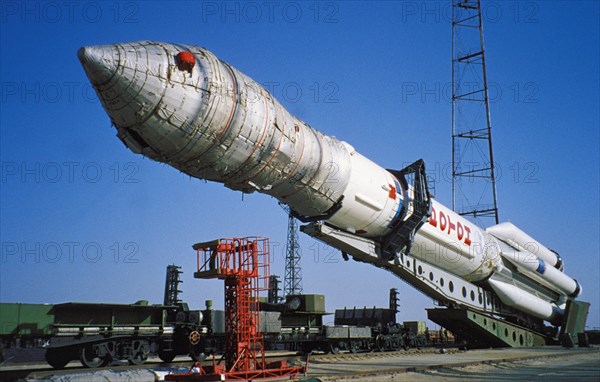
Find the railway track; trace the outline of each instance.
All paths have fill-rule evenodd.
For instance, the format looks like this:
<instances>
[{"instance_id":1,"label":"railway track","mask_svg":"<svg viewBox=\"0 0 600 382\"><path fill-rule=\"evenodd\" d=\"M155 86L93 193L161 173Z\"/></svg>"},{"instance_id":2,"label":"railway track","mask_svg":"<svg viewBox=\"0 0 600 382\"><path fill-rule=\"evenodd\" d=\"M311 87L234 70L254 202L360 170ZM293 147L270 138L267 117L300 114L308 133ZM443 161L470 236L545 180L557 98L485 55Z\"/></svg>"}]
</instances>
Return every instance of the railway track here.
<instances>
[{"instance_id":1,"label":"railway track","mask_svg":"<svg viewBox=\"0 0 600 382\"><path fill-rule=\"evenodd\" d=\"M168 363L157 360L150 360L141 365L132 365L116 363L106 368L91 369L80 366L76 361L71 362L64 370L56 370L44 363L28 364L16 364L8 366L0 366L0 382L30 379L43 379L53 376L98 372L103 370L107 371L122 372L130 370L180 370L188 368L192 365L192 360L183 359ZM316 353L310 355L309 362L319 364L324 363L347 362L380 358L408 357L417 354L434 354L440 352L440 348L423 348L419 350L414 349L384 352L365 352L359 353L341 352L337 354ZM305 355L288 352L266 354L271 361L285 360L289 362L303 363L307 360ZM458 348L445 349L445 353L455 353L459 352ZM202 365L210 365L213 360L204 360Z\"/></svg>"},{"instance_id":2,"label":"railway track","mask_svg":"<svg viewBox=\"0 0 600 382\"><path fill-rule=\"evenodd\" d=\"M445 349L441 355L440 348L411 349L407 351L377 352L364 353L316 354L310 355L310 365L307 377L317 378L329 381L338 380L374 380L383 376L386 381L399 374L406 375L398 380L412 380L408 372L424 373L455 368L462 368L474 365L519 362L531 360L562 359L566 356L578 357L582 356L595 357L599 354L598 348L584 349L566 349L558 347L542 347L540 348L512 349L490 349L463 351L456 348ZM109 368L91 369L76 367L74 363L65 370L53 370L39 364L34 371L32 364L26 370L9 370L0 367L0 381L16 381L27 378L29 380L46 379L52 376L59 378L52 380L63 381L115 380L148 381L161 380L160 376L173 371L183 371L191 366L191 361L183 359L175 362L165 363L152 360L143 365L136 366L122 365L114 365ZM291 353L285 354L269 354L270 361L286 360L292 363L300 364L305 362L305 356ZM208 365L212 361L206 361L202 363Z\"/></svg>"},{"instance_id":3,"label":"railway track","mask_svg":"<svg viewBox=\"0 0 600 382\"><path fill-rule=\"evenodd\" d=\"M356 353L322 354L315 354L310 356L310 362L319 363L326 363L342 361L360 360L378 358L389 358L407 356L411 356L417 354L435 354L439 353L443 350L444 354L449 354L461 352L458 347L447 348L427 347L429 348L401 350L382 352L378 352L374 351L370 352Z\"/></svg>"},{"instance_id":4,"label":"railway track","mask_svg":"<svg viewBox=\"0 0 600 382\"><path fill-rule=\"evenodd\" d=\"M353 382L358 381L376 381L380 382L413 381L482 380L486 379L495 380L537 380L545 374L550 380L578 380L569 376L582 376L581 380L590 380L597 381L600 375L597 367L600 354L599 348L575 348L567 349L555 346L533 348L505 348L470 350L465 352L457 349L452 349L444 354L424 352L397 353L389 358L368 359L370 358L356 359L344 358L329 362L314 362L308 373L310 377L325 381ZM468 371L471 366L476 368L490 366L485 374L478 373L477 369ZM579 363L583 363L575 368L563 368L553 366L564 364L570 366ZM503 374L503 369L519 377L513 378ZM511 371L523 368L523 366L535 369L533 370ZM441 378L432 378L437 373ZM534 365L546 364L541 368Z\"/></svg>"}]
</instances>

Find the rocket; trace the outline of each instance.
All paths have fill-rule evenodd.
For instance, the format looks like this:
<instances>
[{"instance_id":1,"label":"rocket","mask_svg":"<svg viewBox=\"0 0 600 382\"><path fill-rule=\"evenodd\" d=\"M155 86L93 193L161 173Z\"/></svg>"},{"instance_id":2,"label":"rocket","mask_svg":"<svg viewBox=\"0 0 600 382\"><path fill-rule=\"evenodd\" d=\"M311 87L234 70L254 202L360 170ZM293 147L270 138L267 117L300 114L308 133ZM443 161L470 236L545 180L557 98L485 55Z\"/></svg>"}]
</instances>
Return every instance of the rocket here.
<instances>
[{"instance_id":1,"label":"rocket","mask_svg":"<svg viewBox=\"0 0 600 382\"><path fill-rule=\"evenodd\" d=\"M292 115L262 86L207 50L196 46L147 41L87 47L79 49L78 56L117 132L118 137L132 152L169 165L193 177L222 183L230 189L250 193L255 191L269 195L288 205L297 217L304 221L321 221L340 230L385 244L397 227L407 219L407 211L415 197L415 189L397 176L360 154L348 143L322 133ZM564 273L562 258L510 223L502 223L484 230L432 198L426 220L416 231L409 250L412 256L494 292L504 304L543 320L555 323L560 321L566 299L578 296L582 290L579 283Z\"/></svg>"}]
</instances>

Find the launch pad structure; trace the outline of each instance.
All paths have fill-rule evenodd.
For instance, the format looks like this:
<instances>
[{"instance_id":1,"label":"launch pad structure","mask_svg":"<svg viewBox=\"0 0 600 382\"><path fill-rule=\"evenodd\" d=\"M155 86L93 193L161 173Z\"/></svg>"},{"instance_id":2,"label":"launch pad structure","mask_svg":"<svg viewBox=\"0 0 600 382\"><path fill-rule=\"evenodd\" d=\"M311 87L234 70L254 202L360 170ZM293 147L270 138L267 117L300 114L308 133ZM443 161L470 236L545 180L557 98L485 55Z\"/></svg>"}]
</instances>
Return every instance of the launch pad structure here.
<instances>
[{"instance_id":1,"label":"launch pad structure","mask_svg":"<svg viewBox=\"0 0 600 382\"><path fill-rule=\"evenodd\" d=\"M559 344L568 347L587 343L585 339L581 340L585 327L589 306L588 302L568 300L564 315L560 324L560 332L548 331L548 327L530 325L526 316L502 302L497 295L482 287L406 253L402 253L390 260L384 253L379 243L371 239L358 237L320 222L314 222L300 227L301 231L333 247L341 250L346 257L350 255L356 261L367 263L390 272L403 280L416 289L434 300L440 307L427 310L429 319L434 322L460 336L468 348L509 347L533 347ZM514 317L510 320L505 319L506 315Z\"/></svg>"},{"instance_id":2,"label":"launch pad structure","mask_svg":"<svg viewBox=\"0 0 600 382\"><path fill-rule=\"evenodd\" d=\"M250 380L291 377L306 371L305 366L288 366L287 361L267 363L265 359L264 339L260 329L259 296L260 292L268 292L270 279L269 264L270 248L268 239L263 237L220 239L196 244L192 247L197 251L197 271L193 274L196 279L224 279L225 291L225 332L227 333L226 348L223 358L217 362L213 354L213 366L203 366L199 363L195 363L188 373L167 375L165 381L207 381ZM220 364L224 358L225 365Z\"/></svg>"}]
</instances>

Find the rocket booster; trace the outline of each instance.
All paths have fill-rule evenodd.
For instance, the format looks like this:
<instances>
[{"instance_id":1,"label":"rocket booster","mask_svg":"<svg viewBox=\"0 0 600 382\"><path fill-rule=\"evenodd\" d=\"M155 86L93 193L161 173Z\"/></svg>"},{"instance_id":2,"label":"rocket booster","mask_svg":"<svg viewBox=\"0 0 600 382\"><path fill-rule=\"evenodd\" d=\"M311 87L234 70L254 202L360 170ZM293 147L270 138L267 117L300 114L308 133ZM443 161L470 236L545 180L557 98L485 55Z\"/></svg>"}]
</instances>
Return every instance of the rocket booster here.
<instances>
[{"instance_id":1,"label":"rocket booster","mask_svg":"<svg viewBox=\"0 0 600 382\"><path fill-rule=\"evenodd\" d=\"M203 48L187 45L144 41L139 42L80 48L78 56L121 140L130 150L171 166L193 177L219 182L231 189L248 193L256 191L270 195L289 206L299 217L323 221L341 230L381 241L402 218L414 191L388 171L357 152L350 144L323 134L293 116L262 86ZM527 292L499 281L489 283L506 304L518 308L522 305L511 300L534 301L541 307L525 310L538 317L549 320L556 308L557 296L577 296L581 290L579 284L562 272L562 259L511 224L504 223L484 231L433 199L431 215L415 236L411 251L413 256L472 282L484 282L496 273L519 272L555 293L553 297L517 296Z\"/></svg>"}]
</instances>

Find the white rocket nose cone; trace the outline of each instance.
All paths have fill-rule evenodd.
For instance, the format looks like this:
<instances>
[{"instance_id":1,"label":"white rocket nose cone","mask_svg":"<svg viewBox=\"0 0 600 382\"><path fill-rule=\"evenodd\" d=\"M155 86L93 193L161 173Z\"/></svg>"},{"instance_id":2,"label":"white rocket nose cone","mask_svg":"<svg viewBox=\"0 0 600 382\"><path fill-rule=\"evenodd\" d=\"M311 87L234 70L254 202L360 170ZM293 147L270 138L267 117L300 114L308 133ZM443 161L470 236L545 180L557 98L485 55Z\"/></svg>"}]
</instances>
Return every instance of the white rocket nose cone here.
<instances>
[{"instance_id":1,"label":"white rocket nose cone","mask_svg":"<svg viewBox=\"0 0 600 382\"><path fill-rule=\"evenodd\" d=\"M163 158L178 152L189 143L190 138L184 128L191 115L195 115L196 105L202 105L202 92L195 88L191 73L175 66L175 57L183 48L171 44L148 42L135 42L109 45L82 47L78 52L78 57L112 123L117 129L119 138L133 151L154 158L159 156ZM184 99L187 107L181 106ZM192 72L198 77L198 70Z\"/></svg>"},{"instance_id":2,"label":"white rocket nose cone","mask_svg":"<svg viewBox=\"0 0 600 382\"><path fill-rule=\"evenodd\" d=\"M144 101L140 94L140 87L144 85L144 81L140 81L136 76L138 63L136 51L137 45L128 46L128 53L122 45L116 44L114 45L103 45L83 47L78 50L78 57L86 73L105 109L116 126L129 127L137 123L140 117L139 112ZM148 75L147 70L140 70L138 75L144 78ZM142 52L144 57L146 55L141 46Z\"/></svg>"},{"instance_id":3,"label":"white rocket nose cone","mask_svg":"<svg viewBox=\"0 0 600 382\"><path fill-rule=\"evenodd\" d=\"M106 45L102 46L81 47L78 52L78 57L83 66L88 77L93 85L101 85L109 81L117 70L119 59L119 53L114 45Z\"/></svg>"}]
</instances>

